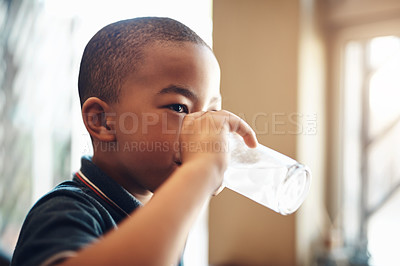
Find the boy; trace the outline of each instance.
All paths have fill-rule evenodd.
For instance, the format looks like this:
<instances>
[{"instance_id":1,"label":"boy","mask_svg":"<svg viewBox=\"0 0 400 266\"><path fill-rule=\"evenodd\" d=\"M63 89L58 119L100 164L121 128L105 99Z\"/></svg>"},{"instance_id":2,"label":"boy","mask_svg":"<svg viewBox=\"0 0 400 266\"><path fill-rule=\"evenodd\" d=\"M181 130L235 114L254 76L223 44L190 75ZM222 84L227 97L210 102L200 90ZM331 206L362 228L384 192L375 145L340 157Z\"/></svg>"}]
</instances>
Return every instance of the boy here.
<instances>
[{"instance_id":1,"label":"boy","mask_svg":"<svg viewBox=\"0 0 400 266\"><path fill-rule=\"evenodd\" d=\"M75 174L73 180L64 182L37 202L26 218L13 258L13 265L169 265L178 263L190 228L203 205L221 186L224 171L227 165L228 156L223 147L227 144L226 136L229 131L238 132L250 147L256 146L255 134L246 123L229 112L220 110L220 98L219 89L220 73L218 63L210 48L191 30L179 22L166 18L136 18L115 23L104 27L89 41L82 58L78 84L84 123L92 139L94 153L92 158L83 157L81 170Z\"/></svg>"}]
</instances>

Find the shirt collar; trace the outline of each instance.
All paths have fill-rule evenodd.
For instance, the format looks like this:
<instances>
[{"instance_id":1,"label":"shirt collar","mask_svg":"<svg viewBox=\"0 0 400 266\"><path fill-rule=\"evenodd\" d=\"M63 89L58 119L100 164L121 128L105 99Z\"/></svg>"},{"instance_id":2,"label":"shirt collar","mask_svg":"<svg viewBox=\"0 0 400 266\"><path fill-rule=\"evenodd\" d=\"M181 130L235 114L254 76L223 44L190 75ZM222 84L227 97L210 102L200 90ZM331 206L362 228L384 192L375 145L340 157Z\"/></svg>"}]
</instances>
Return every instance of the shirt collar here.
<instances>
[{"instance_id":1,"label":"shirt collar","mask_svg":"<svg viewBox=\"0 0 400 266\"><path fill-rule=\"evenodd\" d=\"M81 160L81 171L85 176L88 179L108 197L127 213L130 214L133 210L142 205L140 201L138 200L114 180L106 174L97 166L92 162L91 157L87 156L83 156Z\"/></svg>"}]
</instances>

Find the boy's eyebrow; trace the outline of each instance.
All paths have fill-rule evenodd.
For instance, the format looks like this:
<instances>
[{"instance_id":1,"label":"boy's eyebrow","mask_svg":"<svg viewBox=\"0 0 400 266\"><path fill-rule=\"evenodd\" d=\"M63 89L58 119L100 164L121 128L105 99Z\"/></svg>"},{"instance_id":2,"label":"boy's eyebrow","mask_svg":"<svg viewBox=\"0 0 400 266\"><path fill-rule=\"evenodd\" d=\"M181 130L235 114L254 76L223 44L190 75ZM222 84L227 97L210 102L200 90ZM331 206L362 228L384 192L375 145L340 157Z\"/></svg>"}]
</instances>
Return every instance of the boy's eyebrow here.
<instances>
[{"instance_id":1,"label":"boy's eyebrow","mask_svg":"<svg viewBox=\"0 0 400 266\"><path fill-rule=\"evenodd\" d=\"M158 94L166 94L171 93L180 94L187 98L191 99L193 101L198 101L198 98L196 94L192 91L186 88L180 87L175 85L171 85L167 87L158 92Z\"/></svg>"}]
</instances>

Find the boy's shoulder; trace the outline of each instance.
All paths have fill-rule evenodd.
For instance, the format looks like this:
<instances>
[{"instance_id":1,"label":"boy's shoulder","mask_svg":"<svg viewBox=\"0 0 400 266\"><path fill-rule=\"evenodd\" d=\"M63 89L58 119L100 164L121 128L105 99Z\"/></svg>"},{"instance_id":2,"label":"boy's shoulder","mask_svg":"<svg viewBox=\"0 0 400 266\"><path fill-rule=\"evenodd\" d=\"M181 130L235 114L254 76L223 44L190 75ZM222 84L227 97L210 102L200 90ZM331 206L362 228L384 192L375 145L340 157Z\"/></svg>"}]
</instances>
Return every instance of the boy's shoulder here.
<instances>
[{"instance_id":1,"label":"boy's shoulder","mask_svg":"<svg viewBox=\"0 0 400 266\"><path fill-rule=\"evenodd\" d=\"M97 223L101 229L99 233L117 225L113 216L107 209L102 202L97 199L95 195L92 195L88 189L74 180L70 181L65 181L56 186L49 192L40 198L34 205L29 212L26 218L25 223L37 224L42 222L49 223L49 220L63 220L76 219L83 223L88 222L93 223Z\"/></svg>"},{"instance_id":2,"label":"boy's shoulder","mask_svg":"<svg viewBox=\"0 0 400 266\"><path fill-rule=\"evenodd\" d=\"M32 208L31 212L38 208L39 208L43 205L61 205L75 203L79 202L89 206L98 207L95 205L99 205L98 201L90 195L89 191L83 186L74 180L68 180L70 181L65 181L59 184L39 199ZM58 206L59 209L61 206Z\"/></svg>"},{"instance_id":3,"label":"boy's shoulder","mask_svg":"<svg viewBox=\"0 0 400 266\"><path fill-rule=\"evenodd\" d=\"M109 230L116 226L116 222L104 206L96 199L80 184L74 180L62 182L36 202L29 212L24 222L13 257L13 261L12 265L38 265L50 258L60 255L75 252L84 246L94 241Z\"/></svg>"},{"instance_id":4,"label":"boy's shoulder","mask_svg":"<svg viewBox=\"0 0 400 266\"><path fill-rule=\"evenodd\" d=\"M116 224L114 215L110 212L105 204L98 199L96 195L92 193L92 191L74 179L73 180L65 181L59 184L46 194L39 199L32 208L27 217L27 221L32 216L49 215L53 215L54 213L58 213L58 215L68 214L69 213L78 217L91 217L97 220L105 228L109 227L110 225L115 226Z\"/></svg>"},{"instance_id":5,"label":"boy's shoulder","mask_svg":"<svg viewBox=\"0 0 400 266\"><path fill-rule=\"evenodd\" d=\"M75 252L99 238L106 233L113 229L135 209L140 206L139 202L116 182L109 177L88 158L83 157L81 170L74 174L72 180L62 182L36 202L26 217L14 252L12 265L39 265L45 261ZM118 204L124 211L117 208L112 204Z\"/></svg>"}]
</instances>

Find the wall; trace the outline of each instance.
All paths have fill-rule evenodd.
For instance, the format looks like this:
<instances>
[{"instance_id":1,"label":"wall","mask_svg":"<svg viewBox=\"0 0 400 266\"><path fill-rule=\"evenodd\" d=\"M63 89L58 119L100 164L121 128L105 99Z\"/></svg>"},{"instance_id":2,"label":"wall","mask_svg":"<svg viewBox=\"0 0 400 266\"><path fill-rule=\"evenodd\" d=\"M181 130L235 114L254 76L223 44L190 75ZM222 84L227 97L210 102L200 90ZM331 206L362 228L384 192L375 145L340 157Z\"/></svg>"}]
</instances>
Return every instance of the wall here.
<instances>
[{"instance_id":1,"label":"wall","mask_svg":"<svg viewBox=\"0 0 400 266\"><path fill-rule=\"evenodd\" d=\"M299 6L297 1L255 0L246 1L240 0L214 0L213 8L214 30L213 36L215 53L220 63L222 72L221 91L223 98L223 108L239 114L256 129L260 142L289 156L296 157L296 134L290 133L296 131L296 125L289 120L291 114L297 112L297 76ZM221 194L213 199L210 204L210 248L209 255L211 264L220 265L295 265L295 215L281 216L231 191L225 189Z\"/></svg>"},{"instance_id":2,"label":"wall","mask_svg":"<svg viewBox=\"0 0 400 266\"><path fill-rule=\"evenodd\" d=\"M223 108L240 115L255 129L261 143L299 160L310 166L313 173L313 181L310 193L306 201L296 214L283 217L227 189L211 200L209 221L210 243L209 257L211 265L310 265L315 245L319 245L324 237L326 224L325 197L325 66L324 34L319 18L322 13L318 0L214 0L213 8L214 30L213 36L215 53L220 63L222 72L221 91L223 98ZM311 117L311 127L307 121Z\"/></svg>"}]
</instances>

